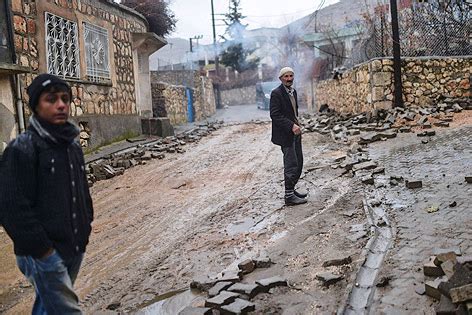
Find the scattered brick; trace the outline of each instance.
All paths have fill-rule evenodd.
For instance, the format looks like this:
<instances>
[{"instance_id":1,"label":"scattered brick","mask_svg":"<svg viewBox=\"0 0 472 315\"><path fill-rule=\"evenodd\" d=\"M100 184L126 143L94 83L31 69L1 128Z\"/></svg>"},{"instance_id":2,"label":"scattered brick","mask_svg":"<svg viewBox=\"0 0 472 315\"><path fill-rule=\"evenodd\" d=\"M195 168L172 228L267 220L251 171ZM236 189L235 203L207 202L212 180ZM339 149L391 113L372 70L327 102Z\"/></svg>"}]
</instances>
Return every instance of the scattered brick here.
<instances>
[{"instance_id":1,"label":"scattered brick","mask_svg":"<svg viewBox=\"0 0 472 315\"><path fill-rule=\"evenodd\" d=\"M258 293L262 292L264 288L257 284L236 283L229 287L228 291L239 293L246 295L250 298L252 298L258 294Z\"/></svg>"},{"instance_id":2,"label":"scattered brick","mask_svg":"<svg viewBox=\"0 0 472 315\"><path fill-rule=\"evenodd\" d=\"M239 269L244 273L242 274L248 274L254 271L255 267L256 267L254 262L252 259L248 259L238 264Z\"/></svg>"},{"instance_id":3,"label":"scattered brick","mask_svg":"<svg viewBox=\"0 0 472 315\"><path fill-rule=\"evenodd\" d=\"M436 266L440 266L443 263L447 261L452 261L455 263L457 260L457 256L455 252L453 251L449 251L451 252L445 252L437 254L434 258L434 263Z\"/></svg>"},{"instance_id":4,"label":"scattered brick","mask_svg":"<svg viewBox=\"0 0 472 315\"><path fill-rule=\"evenodd\" d=\"M352 168L353 171L356 172L360 170L369 170L377 168L377 163L370 161L366 162L365 162L354 165Z\"/></svg>"},{"instance_id":5,"label":"scattered brick","mask_svg":"<svg viewBox=\"0 0 472 315\"><path fill-rule=\"evenodd\" d=\"M274 276L274 277L263 279L256 281L256 285L257 284L261 286L267 291L274 287L281 286L287 286L287 280L279 276Z\"/></svg>"},{"instance_id":6,"label":"scattered brick","mask_svg":"<svg viewBox=\"0 0 472 315\"><path fill-rule=\"evenodd\" d=\"M205 301L205 307L213 307L220 308L224 305L227 305L233 302L236 298L240 296L240 294L234 292L222 291L221 290L220 294Z\"/></svg>"},{"instance_id":7,"label":"scattered brick","mask_svg":"<svg viewBox=\"0 0 472 315\"><path fill-rule=\"evenodd\" d=\"M420 180L406 180L405 183L406 187L411 189L422 188L422 181Z\"/></svg>"},{"instance_id":8,"label":"scattered brick","mask_svg":"<svg viewBox=\"0 0 472 315\"><path fill-rule=\"evenodd\" d=\"M440 301L441 293L439 290L439 285L446 279L444 278L436 278L435 280L431 281L426 281L425 284L425 291L426 295L427 295L434 298Z\"/></svg>"},{"instance_id":9,"label":"scattered brick","mask_svg":"<svg viewBox=\"0 0 472 315\"><path fill-rule=\"evenodd\" d=\"M255 304L245 300L241 299L236 299L234 302L228 305L221 307L222 313L225 314L236 314L234 315L245 314L255 310Z\"/></svg>"},{"instance_id":10,"label":"scattered brick","mask_svg":"<svg viewBox=\"0 0 472 315\"><path fill-rule=\"evenodd\" d=\"M233 283L228 281L223 281L217 283L212 287L208 290L208 293L209 297L213 297L217 295L222 291L227 289L228 288L233 285Z\"/></svg>"},{"instance_id":11,"label":"scattered brick","mask_svg":"<svg viewBox=\"0 0 472 315\"><path fill-rule=\"evenodd\" d=\"M427 263L423 265L423 272L425 276L437 277L445 275L444 274L442 268L434 264L432 260Z\"/></svg>"},{"instance_id":12,"label":"scattered brick","mask_svg":"<svg viewBox=\"0 0 472 315\"><path fill-rule=\"evenodd\" d=\"M316 279L320 280L322 282L323 286L328 287L331 285L336 283L343 279L343 276L330 273L324 273L316 275Z\"/></svg>"},{"instance_id":13,"label":"scattered brick","mask_svg":"<svg viewBox=\"0 0 472 315\"><path fill-rule=\"evenodd\" d=\"M324 262L323 262L322 266L324 267L335 266L339 266L343 265L350 264L352 263L352 259L350 255L346 257L336 259L328 260Z\"/></svg>"},{"instance_id":14,"label":"scattered brick","mask_svg":"<svg viewBox=\"0 0 472 315\"><path fill-rule=\"evenodd\" d=\"M455 288L462 286L472 283L472 272L466 267L460 264L456 263L455 268L454 266L455 271L452 277L446 282L441 283L438 288L440 292L450 298L450 289Z\"/></svg>"},{"instance_id":15,"label":"scattered brick","mask_svg":"<svg viewBox=\"0 0 472 315\"><path fill-rule=\"evenodd\" d=\"M436 314L437 315L454 315L456 314L457 306L455 306L449 298L443 295L441 295L439 305L435 308Z\"/></svg>"},{"instance_id":16,"label":"scattered brick","mask_svg":"<svg viewBox=\"0 0 472 315\"><path fill-rule=\"evenodd\" d=\"M450 291L451 298L453 303L460 303L468 301L472 301L472 283L466 285L454 288L453 287Z\"/></svg>"}]
</instances>

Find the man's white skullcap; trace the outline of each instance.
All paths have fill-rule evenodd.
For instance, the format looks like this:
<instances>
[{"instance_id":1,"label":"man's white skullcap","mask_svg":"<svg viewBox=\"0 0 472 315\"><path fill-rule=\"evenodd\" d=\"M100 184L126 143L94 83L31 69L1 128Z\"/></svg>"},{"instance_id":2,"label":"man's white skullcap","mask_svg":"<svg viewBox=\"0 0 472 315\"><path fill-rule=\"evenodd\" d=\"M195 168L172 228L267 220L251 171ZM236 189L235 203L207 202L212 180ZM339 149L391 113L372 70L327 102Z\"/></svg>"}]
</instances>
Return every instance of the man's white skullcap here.
<instances>
[{"instance_id":1,"label":"man's white skullcap","mask_svg":"<svg viewBox=\"0 0 472 315\"><path fill-rule=\"evenodd\" d=\"M281 69L279 73L279 78L280 78L286 74L286 73L290 72L294 73L294 70L290 67L285 67Z\"/></svg>"}]
</instances>

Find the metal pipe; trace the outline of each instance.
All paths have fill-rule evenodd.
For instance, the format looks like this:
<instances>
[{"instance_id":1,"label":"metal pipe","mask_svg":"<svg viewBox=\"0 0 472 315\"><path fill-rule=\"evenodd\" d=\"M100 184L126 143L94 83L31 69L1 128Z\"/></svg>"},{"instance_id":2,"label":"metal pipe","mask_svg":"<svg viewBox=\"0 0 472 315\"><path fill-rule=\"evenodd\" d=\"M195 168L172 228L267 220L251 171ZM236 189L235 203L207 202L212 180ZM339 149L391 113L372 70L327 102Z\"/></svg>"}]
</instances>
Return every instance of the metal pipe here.
<instances>
[{"instance_id":1,"label":"metal pipe","mask_svg":"<svg viewBox=\"0 0 472 315\"><path fill-rule=\"evenodd\" d=\"M22 100L21 85L19 74L18 73L15 77L17 102L17 113L19 126L20 132L24 132L25 130L24 108L24 105Z\"/></svg>"},{"instance_id":2,"label":"metal pipe","mask_svg":"<svg viewBox=\"0 0 472 315\"><path fill-rule=\"evenodd\" d=\"M402 85L401 62L401 53L399 31L398 17L397 4L397 0L390 0L391 18L392 22L391 23L392 27L393 47L394 74L394 85L395 89L394 94L394 107L404 107L403 100Z\"/></svg>"}]
</instances>

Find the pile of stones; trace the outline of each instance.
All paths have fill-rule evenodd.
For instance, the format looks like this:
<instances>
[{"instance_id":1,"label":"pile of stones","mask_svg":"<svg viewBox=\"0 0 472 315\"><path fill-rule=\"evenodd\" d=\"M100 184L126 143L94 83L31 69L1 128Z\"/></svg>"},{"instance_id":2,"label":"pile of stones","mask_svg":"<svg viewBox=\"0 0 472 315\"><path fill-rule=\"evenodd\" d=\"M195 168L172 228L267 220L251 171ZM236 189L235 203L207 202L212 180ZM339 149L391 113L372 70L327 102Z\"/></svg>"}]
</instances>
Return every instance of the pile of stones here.
<instances>
[{"instance_id":1,"label":"pile of stones","mask_svg":"<svg viewBox=\"0 0 472 315\"><path fill-rule=\"evenodd\" d=\"M147 161L155 159L163 159L166 154L185 153L184 146L188 143L197 142L221 127L223 122L201 124L190 130L175 136L168 137L142 145L137 145L131 152L130 150L120 153L110 154L97 161L88 164L86 168L87 172L88 185L91 186L98 181L108 179L123 174L126 169L139 165L145 164Z\"/></svg>"},{"instance_id":2,"label":"pile of stones","mask_svg":"<svg viewBox=\"0 0 472 315\"><path fill-rule=\"evenodd\" d=\"M420 287L416 289L416 292L421 295L425 294L439 301L439 303L436 308L436 314L440 315L449 314L467 315L472 313L472 256L462 256L459 248L449 250L437 250L436 255L431 257L429 262L423 266L423 272L425 276L425 281L424 288Z\"/></svg>"},{"instance_id":3,"label":"pile of stones","mask_svg":"<svg viewBox=\"0 0 472 315\"><path fill-rule=\"evenodd\" d=\"M216 312L219 314L244 314L256 310L256 305L251 300L259 294L269 292L273 287L287 286L287 280L279 276L272 277L258 280L252 282L244 281L244 276L252 272L257 268L267 268L271 266L272 262L268 256L260 256L259 258L253 259L248 259L238 264L238 269L231 269L223 271L215 277L206 276L193 280L190 286L193 289L199 290L207 294L207 297L200 307L187 307L179 313L180 315L213 314Z\"/></svg>"},{"instance_id":4,"label":"pile of stones","mask_svg":"<svg viewBox=\"0 0 472 315\"><path fill-rule=\"evenodd\" d=\"M301 121L305 132L316 132L327 135L331 135L333 140L348 143L353 136L359 136L358 143L364 144L396 137L398 132L411 132L413 127L418 127L421 129L430 129L433 125L439 127L449 127L449 123L453 121L453 115L464 110L472 110L472 101L469 99L459 99L445 98L442 102L430 107L418 107L414 106L406 108L395 108L387 110L382 109L356 115L348 114L341 114L334 111L325 106L318 116L312 116L308 114L303 115ZM425 130L416 134L421 137L434 136L435 134L434 130Z\"/></svg>"}]
</instances>

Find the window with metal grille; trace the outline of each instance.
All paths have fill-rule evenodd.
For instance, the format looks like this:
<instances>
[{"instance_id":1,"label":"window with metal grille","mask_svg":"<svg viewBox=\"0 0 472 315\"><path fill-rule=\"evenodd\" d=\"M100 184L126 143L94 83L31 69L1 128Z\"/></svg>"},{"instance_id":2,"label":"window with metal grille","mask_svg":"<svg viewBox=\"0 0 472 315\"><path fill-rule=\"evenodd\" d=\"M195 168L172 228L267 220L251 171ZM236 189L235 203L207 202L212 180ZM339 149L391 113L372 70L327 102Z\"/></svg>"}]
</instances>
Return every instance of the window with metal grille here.
<instances>
[{"instance_id":1,"label":"window with metal grille","mask_svg":"<svg viewBox=\"0 0 472 315\"><path fill-rule=\"evenodd\" d=\"M84 36L86 59L86 68L88 80L97 82L110 80L109 54L108 53L109 46L108 33L106 29L85 22L83 23L84 29Z\"/></svg>"},{"instance_id":2,"label":"window with metal grille","mask_svg":"<svg viewBox=\"0 0 472 315\"><path fill-rule=\"evenodd\" d=\"M77 23L55 15L45 11L46 35L47 70L47 72L58 76L68 78L79 78L80 74L80 68L79 49L77 31Z\"/></svg>"}]
</instances>

